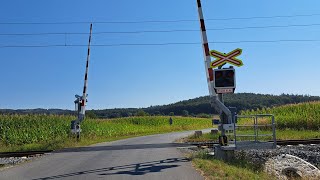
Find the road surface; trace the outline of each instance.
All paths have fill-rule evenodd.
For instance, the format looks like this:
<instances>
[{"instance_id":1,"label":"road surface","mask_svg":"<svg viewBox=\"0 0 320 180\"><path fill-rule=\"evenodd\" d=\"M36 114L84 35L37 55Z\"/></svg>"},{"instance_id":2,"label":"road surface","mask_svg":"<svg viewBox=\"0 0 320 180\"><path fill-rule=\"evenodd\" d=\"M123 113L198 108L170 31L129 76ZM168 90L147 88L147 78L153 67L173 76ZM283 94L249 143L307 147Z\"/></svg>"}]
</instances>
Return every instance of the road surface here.
<instances>
[{"instance_id":1,"label":"road surface","mask_svg":"<svg viewBox=\"0 0 320 180\"><path fill-rule=\"evenodd\" d=\"M192 166L190 160L184 157L177 148L184 145L173 143L174 139L175 140L193 133L194 131L183 132L146 136L133 138L111 142L98 144L91 146L65 149L51 154L37 160L0 171L0 180L13 180L26 179L38 180L53 179L86 179L90 180L97 179L120 180L128 179L141 180L145 179L152 180L196 180L204 178Z\"/></svg>"}]
</instances>

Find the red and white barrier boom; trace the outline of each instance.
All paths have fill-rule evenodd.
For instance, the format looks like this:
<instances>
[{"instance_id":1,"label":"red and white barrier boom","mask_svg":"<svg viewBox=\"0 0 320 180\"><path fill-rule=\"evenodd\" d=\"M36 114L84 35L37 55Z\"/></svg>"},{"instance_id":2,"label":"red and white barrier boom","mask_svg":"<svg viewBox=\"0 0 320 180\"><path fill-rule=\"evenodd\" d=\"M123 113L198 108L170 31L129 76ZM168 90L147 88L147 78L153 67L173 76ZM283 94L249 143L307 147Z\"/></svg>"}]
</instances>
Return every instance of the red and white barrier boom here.
<instances>
[{"instance_id":1,"label":"red and white barrier boom","mask_svg":"<svg viewBox=\"0 0 320 180\"><path fill-rule=\"evenodd\" d=\"M90 31L88 47L87 58L86 63L86 67L84 81L83 94L82 96L76 95L75 94L76 99L74 102L76 106L76 110L78 113L78 119L73 121L71 121L71 132L77 135L77 138L80 138L80 133L81 131L80 124L85 118L85 108L87 100L87 94L88 76L88 72L90 57L90 49L92 33L92 24L90 24Z\"/></svg>"},{"instance_id":2,"label":"red and white barrier boom","mask_svg":"<svg viewBox=\"0 0 320 180\"><path fill-rule=\"evenodd\" d=\"M201 0L197 0L198 10L200 25L202 41L203 49L204 53L205 67L207 78L208 87L210 96L210 101L211 105L217 112L221 114L221 123L224 124L228 124L232 122L232 116L231 112L223 103L222 95L217 95L214 89L214 79L213 70L211 66L211 60L209 47L207 37L205 24L203 14L201 2ZM225 131L221 125L222 136L226 135L225 134Z\"/></svg>"}]
</instances>

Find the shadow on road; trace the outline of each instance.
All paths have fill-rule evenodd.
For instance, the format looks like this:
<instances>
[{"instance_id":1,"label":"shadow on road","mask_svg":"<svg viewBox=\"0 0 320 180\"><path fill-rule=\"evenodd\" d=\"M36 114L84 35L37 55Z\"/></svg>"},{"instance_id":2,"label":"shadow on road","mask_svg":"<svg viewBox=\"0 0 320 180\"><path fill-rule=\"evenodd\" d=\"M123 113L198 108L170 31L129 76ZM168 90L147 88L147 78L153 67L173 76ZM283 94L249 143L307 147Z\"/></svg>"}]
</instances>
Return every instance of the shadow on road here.
<instances>
[{"instance_id":1,"label":"shadow on road","mask_svg":"<svg viewBox=\"0 0 320 180\"><path fill-rule=\"evenodd\" d=\"M68 148L52 152L55 153L76 152L86 152L99 151L118 150L138 149L149 149L154 148L152 149L159 148L168 148L173 147L171 148L182 147L187 147L191 145L180 143L163 143L159 144L141 144L123 145L119 145L101 146L92 146L84 147Z\"/></svg>"},{"instance_id":2,"label":"shadow on road","mask_svg":"<svg viewBox=\"0 0 320 180\"><path fill-rule=\"evenodd\" d=\"M70 173L53 176L34 179L32 180L42 180L55 179L71 177L79 176L83 175L94 174L102 176L111 175L119 175L123 174L130 175L144 175L150 173L155 173L160 172L165 169L174 168L179 166L181 166L176 163L187 162L191 160L187 158L170 158L163 160L155 161L133 164L118 166L89 170Z\"/></svg>"}]
</instances>

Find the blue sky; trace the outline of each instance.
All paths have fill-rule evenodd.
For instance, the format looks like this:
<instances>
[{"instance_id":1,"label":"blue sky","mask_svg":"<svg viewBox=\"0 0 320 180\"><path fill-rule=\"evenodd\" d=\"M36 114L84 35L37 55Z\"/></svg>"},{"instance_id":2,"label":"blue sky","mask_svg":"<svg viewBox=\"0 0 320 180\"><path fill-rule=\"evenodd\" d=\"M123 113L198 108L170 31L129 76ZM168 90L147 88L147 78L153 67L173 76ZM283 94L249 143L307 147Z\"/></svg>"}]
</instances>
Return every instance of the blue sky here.
<instances>
[{"instance_id":1,"label":"blue sky","mask_svg":"<svg viewBox=\"0 0 320 180\"><path fill-rule=\"evenodd\" d=\"M92 47L88 83L88 109L99 109L121 107L144 107L171 103L208 94L201 43L192 45L140 46ZM67 0L44 1L36 0L26 1L11 0L3 2L0 8L0 34L15 33L88 33L90 24L4 24L18 22L38 22L42 23L59 22L151 21L166 20L198 20L196 0L138 0L134 1L128 0L107 1L103 0L88 1L80 0ZM54 108L73 109L74 95L82 93L87 47L76 47L18 48L0 48L1 62L0 91L1 97L0 108ZM237 48L243 48L242 59L245 65L237 70L237 92L247 92L277 94L285 93L296 94L320 95L319 77L320 73L317 69L320 65L319 57L320 41L310 42L244 43L210 43L210 49L227 52ZM320 15L277 18L227 19L236 17L260 17L289 15L316 14L320 13L320 1L316 0L303 1L299 0L271 0L267 1L247 0L202 0L205 19L225 19L227 20L206 20L207 29L235 27L268 26L302 24L320 24ZM135 31L188 29L199 30L199 21L170 23L141 23L93 24L93 35L92 44L127 44L186 42L201 42L200 31L188 32L122 34L94 34L99 32L116 31ZM301 39L320 40L320 25L298 27L221 30L208 30L209 42L279 40L297 40ZM87 45L88 35L61 35L15 36L0 35L0 46L17 45L70 45L78 44Z\"/></svg>"}]
</instances>

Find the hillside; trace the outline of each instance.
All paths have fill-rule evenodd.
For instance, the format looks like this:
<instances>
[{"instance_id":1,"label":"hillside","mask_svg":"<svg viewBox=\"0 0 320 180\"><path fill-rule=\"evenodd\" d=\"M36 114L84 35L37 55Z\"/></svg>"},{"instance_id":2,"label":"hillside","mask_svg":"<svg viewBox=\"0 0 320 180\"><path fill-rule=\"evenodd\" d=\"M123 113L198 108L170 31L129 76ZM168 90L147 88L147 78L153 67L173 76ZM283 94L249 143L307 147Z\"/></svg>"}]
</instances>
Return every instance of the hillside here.
<instances>
[{"instance_id":1,"label":"hillside","mask_svg":"<svg viewBox=\"0 0 320 180\"><path fill-rule=\"evenodd\" d=\"M168 115L173 113L175 115L190 115L194 116L200 114L213 114L215 113L210 106L208 96L205 96L196 98L182 101L166 105L153 106L146 108L121 108L98 110L90 110L86 112L89 117L99 117L110 118L127 117L137 115L145 115L145 113L152 115ZM320 101L320 97L316 96L298 95L291 95L287 94L277 95L260 94L248 93L238 93L234 94L229 94L224 96L225 104L232 107L237 107L238 111L245 110L254 110L258 109L267 108L289 104L294 104L303 102L316 101ZM66 114L64 115L74 114L74 111L69 110L55 109L22 109L18 110L4 109L0 109L0 114Z\"/></svg>"},{"instance_id":2,"label":"hillside","mask_svg":"<svg viewBox=\"0 0 320 180\"><path fill-rule=\"evenodd\" d=\"M190 115L195 115L203 113L208 114L214 114L213 110L210 105L209 100L209 96L202 97L186 100L171 104L167 105L157 106L152 106L147 108L139 109L132 108L128 109L117 109L95 110L93 111L96 115L106 117L118 117L132 115L142 110L152 115L167 115L171 113L171 111L175 115L185 115L186 111ZM243 110L260 109L270 107L278 106L288 104L292 104L304 102L315 101L320 100L320 97L316 96L296 95L283 94L281 95L256 94L252 93L237 93L235 94L229 94L224 96L225 104L228 106L237 107L239 111Z\"/></svg>"}]
</instances>

